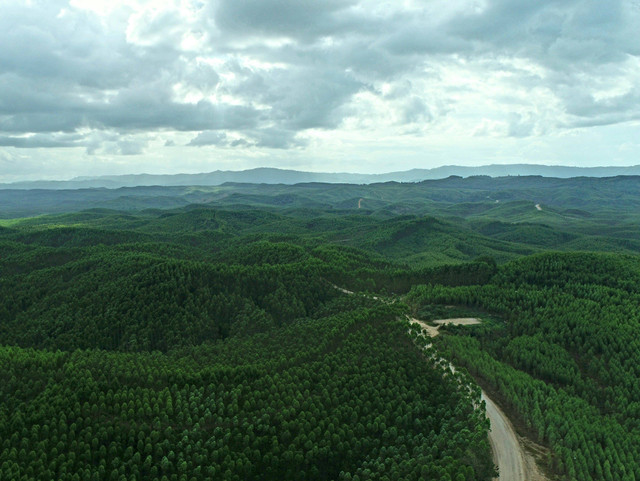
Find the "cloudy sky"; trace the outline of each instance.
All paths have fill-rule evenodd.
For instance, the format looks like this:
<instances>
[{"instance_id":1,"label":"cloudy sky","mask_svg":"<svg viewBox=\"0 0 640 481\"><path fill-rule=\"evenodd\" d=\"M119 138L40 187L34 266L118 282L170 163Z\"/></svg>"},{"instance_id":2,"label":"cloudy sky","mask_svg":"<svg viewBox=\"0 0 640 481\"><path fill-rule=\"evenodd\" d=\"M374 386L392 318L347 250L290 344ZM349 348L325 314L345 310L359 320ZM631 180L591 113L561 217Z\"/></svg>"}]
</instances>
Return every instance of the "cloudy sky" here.
<instances>
[{"instance_id":1,"label":"cloudy sky","mask_svg":"<svg viewBox=\"0 0 640 481\"><path fill-rule=\"evenodd\" d=\"M40 178L65 178L94 174L203 172L269 166L317 171L381 172L448 165L476 165L520 162L586 166L640 165L640 0L284 0L44 1L0 0L0 182Z\"/></svg>"}]
</instances>

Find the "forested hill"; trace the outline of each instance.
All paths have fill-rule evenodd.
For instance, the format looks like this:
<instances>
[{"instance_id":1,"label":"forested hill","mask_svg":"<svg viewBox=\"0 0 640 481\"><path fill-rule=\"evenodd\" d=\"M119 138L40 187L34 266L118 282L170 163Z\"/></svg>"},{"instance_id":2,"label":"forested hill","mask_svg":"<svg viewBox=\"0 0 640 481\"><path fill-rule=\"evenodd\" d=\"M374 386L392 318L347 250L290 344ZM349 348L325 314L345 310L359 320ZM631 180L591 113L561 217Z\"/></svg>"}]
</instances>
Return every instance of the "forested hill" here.
<instances>
[{"instance_id":1,"label":"forested hill","mask_svg":"<svg viewBox=\"0 0 640 481\"><path fill-rule=\"evenodd\" d=\"M464 373L454 374L409 338L404 306L342 293L335 285L371 291L378 285L407 285L428 273L452 285L467 281L466 272L487 279L496 266L482 260L453 268L429 268L407 273L398 263L374 252L334 242L333 219L323 215L304 217L257 210L219 210L196 207L171 212L155 211L134 215L104 210L12 221L0 231L0 479L197 480L213 479L238 480L470 479L489 480L494 473L479 389Z\"/></svg>"},{"instance_id":2,"label":"forested hill","mask_svg":"<svg viewBox=\"0 0 640 481\"><path fill-rule=\"evenodd\" d=\"M107 244L124 241L187 243L197 248L207 245L218 250L222 240L253 235L283 240L313 239L316 244L325 242L364 249L386 258L413 264L452 263L487 255L500 262L547 249L640 253L640 177L553 179L538 177L493 178L486 177L452 178L413 184L390 183L369 185L333 184L266 185L234 184L216 187L152 187L55 191L0 191L0 228L16 228L11 239L28 242L29 236L49 237L49 245L76 245L85 241ZM49 211L68 212L58 217L40 217L14 222L10 219L18 215L34 216ZM48 227L35 234L38 225ZM69 212L86 209L75 215Z\"/></svg>"},{"instance_id":3,"label":"forested hill","mask_svg":"<svg viewBox=\"0 0 640 481\"><path fill-rule=\"evenodd\" d=\"M479 307L502 317L506 322L492 329L458 330L457 335L441 337L441 349L471 372L522 420L535 440L550 447L553 454L547 460L548 465L572 480L640 480L640 372L637 368L640 364L640 259L636 256L566 253L547 253L524 258L505 265L489 283L472 287L415 286L407 300L418 310L429 310L440 304L460 304Z\"/></svg>"},{"instance_id":4,"label":"forested hill","mask_svg":"<svg viewBox=\"0 0 640 481\"><path fill-rule=\"evenodd\" d=\"M631 177L600 179L453 178L416 184L259 186L253 185L72 191L20 191L26 195L5 205L0 226L0 480L128 480L273 479L350 480L433 479L441 481L490 480L494 475L479 382L513 419L522 435L539 444L538 466L550 480L640 480L640 398L638 293L640 289L638 179ZM427 341L407 322L407 315L428 322L450 317L480 318L478 326L441 327L439 337ZM21 209L26 212L44 199L69 212L10 219Z\"/></svg>"},{"instance_id":5,"label":"forested hill","mask_svg":"<svg viewBox=\"0 0 640 481\"><path fill-rule=\"evenodd\" d=\"M293 185L273 184L228 183L218 186L159 186L52 190L42 189L0 189L0 218L18 217L83 210L90 208L105 208L134 211L150 208L174 208L196 203L218 206L245 205L283 209L297 208L360 209L392 215L438 213L447 206L452 207L451 215L467 215L469 208L476 214L484 214L505 220L500 203L527 202L530 212L537 203L546 207L558 216L579 217L599 217L614 213L616 217L626 213L634 219L640 205L640 176L626 176L603 178L584 177L565 179L534 176L510 177L455 177L412 183L387 182L367 185L351 184L307 183ZM454 209L454 205L467 206L461 210Z\"/></svg>"},{"instance_id":6,"label":"forested hill","mask_svg":"<svg viewBox=\"0 0 640 481\"><path fill-rule=\"evenodd\" d=\"M495 249L488 247L492 239L476 236L480 244L472 251L455 249L469 232L432 219L404 218L385 220L349 215L330 215L322 211L302 216L256 210L220 210L204 207L132 215L108 211L86 211L81 213L25 219L0 230L0 245L2 249L0 295L4 300L0 308L0 343L55 349L92 348L126 350L162 350L226 338L234 334L262 332L302 317L313 317L338 296L335 284L357 290L389 290L402 293L427 276L448 284L476 282L489 277L495 268L493 260L472 262L476 256L494 254L513 257L518 246L507 243ZM419 250L426 240L451 244L448 254L423 255ZM409 269L399 260L406 256L422 263ZM461 265L455 267L437 266L453 259Z\"/></svg>"}]
</instances>

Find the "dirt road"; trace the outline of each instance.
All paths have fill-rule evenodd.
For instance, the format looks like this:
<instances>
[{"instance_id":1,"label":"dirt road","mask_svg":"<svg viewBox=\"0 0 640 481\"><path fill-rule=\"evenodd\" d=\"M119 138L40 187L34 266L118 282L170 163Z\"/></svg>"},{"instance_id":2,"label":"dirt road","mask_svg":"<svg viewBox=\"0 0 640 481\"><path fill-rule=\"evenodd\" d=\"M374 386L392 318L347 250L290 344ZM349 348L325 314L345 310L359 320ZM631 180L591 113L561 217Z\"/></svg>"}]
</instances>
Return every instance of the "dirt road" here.
<instances>
[{"instance_id":1,"label":"dirt road","mask_svg":"<svg viewBox=\"0 0 640 481\"><path fill-rule=\"evenodd\" d=\"M510 421L498 406L482 391L482 398L485 402L487 416L490 420L491 428L489 435L490 444L493 452L494 462L498 467L499 477L494 479L501 481L547 481L546 477L542 475L538 469L533 456L525 451ZM450 323L458 325L477 324L479 320L470 318L464 319L453 319L433 321L439 325L437 327L431 326L422 321L410 317L410 322L417 323L426 330L428 335L432 337L439 335L438 327L442 324Z\"/></svg>"},{"instance_id":2,"label":"dirt road","mask_svg":"<svg viewBox=\"0 0 640 481\"><path fill-rule=\"evenodd\" d=\"M491 427L489 438L494 457L494 463L498 466L499 476L496 480L503 481L548 481L548 478L541 473L536 464L534 457L525 450L510 421L498 406L482 391L482 398L485 402L487 415L490 421Z\"/></svg>"},{"instance_id":3,"label":"dirt road","mask_svg":"<svg viewBox=\"0 0 640 481\"><path fill-rule=\"evenodd\" d=\"M497 479L506 481L509 480L526 480L524 455L511 424L504 414L486 394L482 391L482 398L486 404L486 412L491 424L491 430L489 434L489 439L494 457L494 463L498 466L499 476Z\"/></svg>"}]
</instances>

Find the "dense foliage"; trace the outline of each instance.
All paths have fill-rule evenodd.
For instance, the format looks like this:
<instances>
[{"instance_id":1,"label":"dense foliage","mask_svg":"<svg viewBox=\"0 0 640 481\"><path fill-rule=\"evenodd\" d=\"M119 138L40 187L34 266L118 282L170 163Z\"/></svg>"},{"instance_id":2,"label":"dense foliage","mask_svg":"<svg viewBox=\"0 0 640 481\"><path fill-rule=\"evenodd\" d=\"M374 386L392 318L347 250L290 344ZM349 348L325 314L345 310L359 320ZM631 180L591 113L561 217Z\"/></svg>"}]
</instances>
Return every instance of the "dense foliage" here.
<instances>
[{"instance_id":1,"label":"dense foliage","mask_svg":"<svg viewBox=\"0 0 640 481\"><path fill-rule=\"evenodd\" d=\"M478 391L468 377L448 371L409 337L403 306L343 292L337 288L407 290L413 281L429 276L452 285L464 284L467 273L486 280L496 268L488 259L456 266L407 270L367 250L327 242L330 224L317 218L318 233L306 237L294 234L296 219L254 210L222 211L199 207L177 212L149 212L134 216L101 211L22 221L0 232L3 254L0 260L0 415L0 479L122 480L277 479L351 480L383 479L489 480L493 473L485 419Z\"/></svg>"},{"instance_id":2,"label":"dense foliage","mask_svg":"<svg viewBox=\"0 0 640 481\"><path fill-rule=\"evenodd\" d=\"M548 466L569 480L640 480L640 277L637 179L527 179L452 178L416 184L259 186L251 185L71 191L1 192L0 217L47 211L61 214L0 221L0 479L196 480L201 479L432 479L440 481L489 480L493 475L483 408L474 382L465 374L450 372L442 357L464 366L524 427L527 434L549 448ZM492 319L477 327L445 328L434 342L437 352L421 350L423 343L403 320L408 308L397 299L409 292L404 299L426 321L455 313Z\"/></svg>"},{"instance_id":3,"label":"dense foliage","mask_svg":"<svg viewBox=\"0 0 640 481\"><path fill-rule=\"evenodd\" d=\"M5 277L0 292L5 301L1 310L0 339L7 344L65 349L88 348L131 350L163 350L181 345L196 345L207 340L223 339L244 327L250 332L263 331L294 319L307 316L323 302L336 295L336 291L322 276L322 266L312 260L301 263L251 266L216 264L173 259L150 254L100 249L61 266L47 267Z\"/></svg>"},{"instance_id":4,"label":"dense foliage","mask_svg":"<svg viewBox=\"0 0 640 481\"><path fill-rule=\"evenodd\" d=\"M421 354L407 338L405 324L395 321L397 313L393 308L357 309L345 314L298 323L263 334L169 353L113 353L97 350L52 352L12 347L0 348L0 440L0 479L214 479L425 479L454 480L489 479L491 466L483 411L473 408L479 400L479 392L459 388L468 381L452 375L445 376L429 357Z\"/></svg>"},{"instance_id":5,"label":"dense foliage","mask_svg":"<svg viewBox=\"0 0 640 481\"><path fill-rule=\"evenodd\" d=\"M640 369L640 310L640 261L635 257L588 254L564 254L552 253L525 258L503 266L490 283L482 286L465 287L421 286L414 288L409 297L417 306L458 303L482 308L500 314L507 322L502 329L479 328L470 336L458 329L458 336L447 336L442 339L443 349L500 394L512 409L519 413L538 440L551 447L554 456L550 465L572 480L640 480Z\"/></svg>"}]
</instances>

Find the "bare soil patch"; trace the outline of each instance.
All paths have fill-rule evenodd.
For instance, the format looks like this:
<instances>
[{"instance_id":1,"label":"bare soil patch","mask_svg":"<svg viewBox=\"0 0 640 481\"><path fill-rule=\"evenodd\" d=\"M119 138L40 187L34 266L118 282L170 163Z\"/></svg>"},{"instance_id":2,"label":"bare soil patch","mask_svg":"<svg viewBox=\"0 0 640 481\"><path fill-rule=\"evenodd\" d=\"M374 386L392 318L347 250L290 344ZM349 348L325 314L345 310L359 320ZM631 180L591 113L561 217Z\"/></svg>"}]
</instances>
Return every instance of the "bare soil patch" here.
<instances>
[{"instance_id":1,"label":"bare soil patch","mask_svg":"<svg viewBox=\"0 0 640 481\"><path fill-rule=\"evenodd\" d=\"M458 325L471 325L480 324L480 319L476 318L453 318L449 319L444 319L434 320L430 322L440 325L445 325L449 324L457 326Z\"/></svg>"},{"instance_id":2,"label":"bare soil patch","mask_svg":"<svg viewBox=\"0 0 640 481\"><path fill-rule=\"evenodd\" d=\"M481 321L477 318L460 318L442 319L431 321L430 322L438 325L433 326L424 321L413 318L409 318L409 322L418 324L425 330L426 330L429 336L432 337L439 335L439 327L442 325L470 325L479 324Z\"/></svg>"},{"instance_id":3,"label":"bare soil patch","mask_svg":"<svg viewBox=\"0 0 640 481\"><path fill-rule=\"evenodd\" d=\"M430 338L431 337L435 337L439 334L438 327L434 326L432 326L423 321L414 318L410 318L409 321L413 324L418 324L426 331Z\"/></svg>"}]
</instances>

